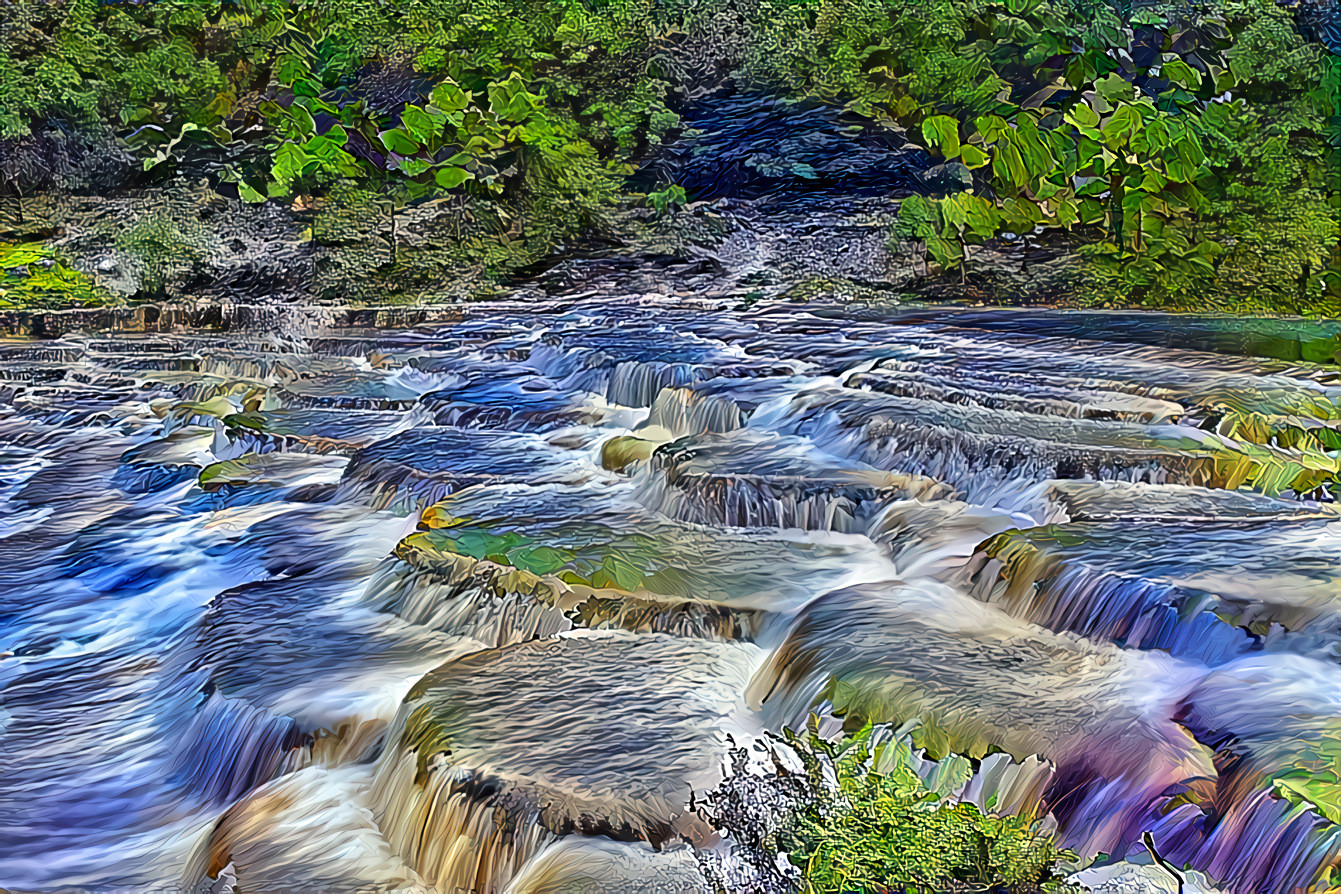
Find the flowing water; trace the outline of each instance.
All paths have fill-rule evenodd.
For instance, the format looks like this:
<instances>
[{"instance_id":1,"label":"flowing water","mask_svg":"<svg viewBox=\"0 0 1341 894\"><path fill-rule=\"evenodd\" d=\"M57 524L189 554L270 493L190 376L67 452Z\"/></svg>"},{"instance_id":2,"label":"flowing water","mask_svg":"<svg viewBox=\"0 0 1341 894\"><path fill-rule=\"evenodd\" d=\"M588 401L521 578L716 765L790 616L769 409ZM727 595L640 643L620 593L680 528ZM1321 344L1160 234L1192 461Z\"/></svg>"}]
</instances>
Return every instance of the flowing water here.
<instances>
[{"instance_id":1,"label":"flowing water","mask_svg":"<svg viewBox=\"0 0 1341 894\"><path fill-rule=\"evenodd\" d=\"M470 305L456 319L405 329L304 328L284 338L240 333L102 334L0 343L0 883L13 890L386 891L699 891L703 884L691 850L726 847L689 802L720 780L731 746L820 714L898 724L917 721L930 759L952 751L982 760L965 771L963 796L1041 812L1083 856L1137 854L1148 830L1165 856L1243 894L1310 890L1341 857L1341 834L1320 812L1278 797L1271 780L1341 727L1341 517L1334 508L1341 384L1336 370L1279 351L1234 355L1212 325L1168 318L685 301L631 293Z\"/></svg>"}]
</instances>

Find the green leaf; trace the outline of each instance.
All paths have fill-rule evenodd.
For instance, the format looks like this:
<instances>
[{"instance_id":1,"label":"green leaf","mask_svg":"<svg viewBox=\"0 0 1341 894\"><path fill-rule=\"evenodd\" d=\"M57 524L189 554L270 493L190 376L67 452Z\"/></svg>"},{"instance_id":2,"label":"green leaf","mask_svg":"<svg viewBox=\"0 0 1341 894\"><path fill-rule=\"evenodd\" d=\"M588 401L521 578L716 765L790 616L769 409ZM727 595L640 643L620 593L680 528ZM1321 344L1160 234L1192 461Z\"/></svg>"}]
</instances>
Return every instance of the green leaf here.
<instances>
[{"instance_id":1,"label":"green leaf","mask_svg":"<svg viewBox=\"0 0 1341 894\"><path fill-rule=\"evenodd\" d=\"M1168 180L1177 183L1189 183L1195 180L1198 172L1196 168L1189 165L1182 158L1165 161L1164 171Z\"/></svg>"},{"instance_id":2,"label":"green leaf","mask_svg":"<svg viewBox=\"0 0 1341 894\"><path fill-rule=\"evenodd\" d=\"M435 109L436 115L416 106L407 106L401 117L402 124L406 132L422 146L427 146L442 133L447 117L441 112Z\"/></svg>"},{"instance_id":3,"label":"green leaf","mask_svg":"<svg viewBox=\"0 0 1341 894\"><path fill-rule=\"evenodd\" d=\"M302 105L296 102L288 109L290 118L298 133L305 137L315 134L316 126L311 113Z\"/></svg>"},{"instance_id":4,"label":"green leaf","mask_svg":"<svg viewBox=\"0 0 1341 894\"><path fill-rule=\"evenodd\" d=\"M1134 98L1134 89L1133 85L1116 72L1095 83L1096 91L1100 97L1112 103L1129 102Z\"/></svg>"},{"instance_id":5,"label":"green leaf","mask_svg":"<svg viewBox=\"0 0 1341 894\"><path fill-rule=\"evenodd\" d=\"M1206 156L1197 136L1189 131L1179 142L1176 148L1179 158L1193 168L1198 168L1204 163Z\"/></svg>"},{"instance_id":6,"label":"green leaf","mask_svg":"<svg viewBox=\"0 0 1341 894\"><path fill-rule=\"evenodd\" d=\"M513 121L522 121L540 108L539 97L528 92L520 75L514 72L510 77L503 81L490 84L487 89L490 108L499 117Z\"/></svg>"},{"instance_id":7,"label":"green leaf","mask_svg":"<svg viewBox=\"0 0 1341 894\"><path fill-rule=\"evenodd\" d=\"M1002 117L995 115L987 115L978 118L976 122L977 129L987 143L996 142L1002 134L1010 130L1009 124Z\"/></svg>"},{"instance_id":8,"label":"green leaf","mask_svg":"<svg viewBox=\"0 0 1341 894\"><path fill-rule=\"evenodd\" d=\"M1200 87L1202 82L1202 75L1181 59L1175 58L1162 64L1160 72L1161 77L1190 90L1194 90Z\"/></svg>"},{"instance_id":9,"label":"green leaf","mask_svg":"<svg viewBox=\"0 0 1341 894\"><path fill-rule=\"evenodd\" d=\"M446 190L455 189L468 179L472 179L473 175L464 168L448 166L438 168L435 174L435 180L438 186Z\"/></svg>"},{"instance_id":10,"label":"green leaf","mask_svg":"<svg viewBox=\"0 0 1341 894\"><path fill-rule=\"evenodd\" d=\"M1106 216L1102 202L1093 198L1083 198L1078 202L1079 216L1082 223L1088 226L1103 222Z\"/></svg>"},{"instance_id":11,"label":"green leaf","mask_svg":"<svg viewBox=\"0 0 1341 894\"><path fill-rule=\"evenodd\" d=\"M964 202L959 200L960 193L940 200L936 203L940 211L941 217L947 228L956 231L962 228L967 221L967 210Z\"/></svg>"},{"instance_id":12,"label":"green leaf","mask_svg":"<svg viewBox=\"0 0 1341 894\"><path fill-rule=\"evenodd\" d=\"M420 151L420 145L404 130L397 128L393 128L379 134L379 138L386 150L402 155L413 155Z\"/></svg>"},{"instance_id":13,"label":"green leaf","mask_svg":"<svg viewBox=\"0 0 1341 894\"><path fill-rule=\"evenodd\" d=\"M1102 159L1104 150L1101 144L1086 137L1081 137L1077 144L1077 171L1093 170L1097 173L1102 173ZM1099 159L1099 166L1095 165L1095 159Z\"/></svg>"},{"instance_id":14,"label":"green leaf","mask_svg":"<svg viewBox=\"0 0 1341 894\"><path fill-rule=\"evenodd\" d=\"M416 177L422 174L431 167L431 163L424 159L413 157L407 157L400 160L398 164L398 168L406 177Z\"/></svg>"},{"instance_id":15,"label":"green leaf","mask_svg":"<svg viewBox=\"0 0 1341 894\"><path fill-rule=\"evenodd\" d=\"M296 145L292 143L284 143L273 157L271 169L272 177L278 182L286 185L302 176L303 170L309 159L306 153Z\"/></svg>"},{"instance_id":16,"label":"green leaf","mask_svg":"<svg viewBox=\"0 0 1341 894\"><path fill-rule=\"evenodd\" d=\"M1211 69L1213 80L1213 89L1218 94L1222 94L1231 90L1237 85L1237 79L1229 70L1213 65Z\"/></svg>"},{"instance_id":17,"label":"green leaf","mask_svg":"<svg viewBox=\"0 0 1341 894\"><path fill-rule=\"evenodd\" d=\"M939 213L925 197L913 195L901 201L896 224L896 230L901 235L925 241L936 233Z\"/></svg>"},{"instance_id":18,"label":"green leaf","mask_svg":"<svg viewBox=\"0 0 1341 894\"><path fill-rule=\"evenodd\" d=\"M1141 181L1137 189L1149 193L1156 193L1161 191L1167 186L1168 182L1160 173L1152 169L1149 169L1145 171Z\"/></svg>"},{"instance_id":19,"label":"green leaf","mask_svg":"<svg viewBox=\"0 0 1341 894\"><path fill-rule=\"evenodd\" d=\"M1064 116L1065 120L1079 126L1097 128L1100 122L1100 115L1086 103L1077 103Z\"/></svg>"},{"instance_id":20,"label":"green leaf","mask_svg":"<svg viewBox=\"0 0 1341 894\"><path fill-rule=\"evenodd\" d=\"M313 138L305 143L302 148L304 153L308 156L324 160L331 158L336 152L340 151L340 144L326 135L321 135Z\"/></svg>"},{"instance_id":21,"label":"green leaf","mask_svg":"<svg viewBox=\"0 0 1341 894\"><path fill-rule=\"evenodd\" d=\"M958 131L958 122L949 116L938 115L927 118L922 125L923 136L929 145L935 147L945 158L950 159L956 158L960 153L960 143Z\"/></svg>"},{"instance_id":22,"label":"green leaf","mask_svg":"<svg viewBox=\"0 0 1341 894\"><path fill-rule=\"evenodd\" d=\"M991 238L995 234L1000 223L1001 217L999 211L993 203L981 197L964 193L959 195L964 197L967 206L966 222L975 235L983 239Z\"/></svg>"},{"instance_id":23,"label":"green leaf","mask_svg":"<svg viewBox=\"0 0 1341 894\"><path fill-rule=\"evenodd\" d=\"M259 204L267 201L267 197L253 188L244 181L238 181L239 197L245 202L249 204Z\"/></svg>"},{"instance_id":24,"label":"green leaf","mask_svg":"<svg viewBox=\"0 0 1341 894\"><path fill-rule=\"evenodd\" d=\"M980 168L986 165L989 160L988 156L980 149L975 146L969 144L965 144L960 147L960 161L968 168L972 170Z\"/></svg>"},{"instance_id":25,"label":"green leaf","mask_svg":"<svg viewBox=\"0 0 1341 894\"><path fill-rule=\"evenodd\" d=\"M1004 140L998 145L992 164L994 175L1000 180L1017 188L1022 188L1029 183L1029 173L1019 149L1010 141Z\"/></svg>"},{"instance_id":26,"label":"green leaf","mask_svg":"<svg viewBox=\"0 0 1341 894\"><path fill-rule=\"evenodd\" d=\"M1101 127L1104 143L1115 152L1132 137L1141 124L1140 114L1135 108L1129 105L1123 105L1117 109Z\"/></svg>"},{"instance_id":27,"label":"green leaf","mask_svg":"<svg viewBox=\"0 0 1341 894\"><path fill-rule=\"evenodd\" d=\"M279 68L275 76L280 83L286 85L292 85L297 81L311 75L310 66L299 56L290 54L281 57Z\"/></svg>"},{"instance_id":28,"label":"green leaf","mask_svg":"<svg viewBox=\"0 0 1341 894\"><path fill-rule=\"evenodd\" d=\"M948 269L958 265L963 259L962 251L958 244L949 241L938 235L933 235L926 240L927 249L935 261L944 268Z\"/></svg>"},{"instance_id":29,"label":"green leaf","mask_svg":"<svg viewBox=\"0 0 1341 894\"><path fill-rule=\"evenodd\" d=\"M1059 204L1054 216L1059 224L1065 228L1069 229L1080 221L1079 211L1075 202L1069 199L1063 199Z\"/></svg>"},{"instance_id":30,"label":"green leaf","mask_svg":"<svg viewBox=\"0 0 1341 894\"><path fill-rule=\"evenodd\" d=\"M1065 133L1059 130L1055 130L1048 133L1047 138L1051 155L1056 161L1062 173L1068 178L1075 175L1078 169L1079 161L1076 142Z\"/></svg>"}]
</instances>

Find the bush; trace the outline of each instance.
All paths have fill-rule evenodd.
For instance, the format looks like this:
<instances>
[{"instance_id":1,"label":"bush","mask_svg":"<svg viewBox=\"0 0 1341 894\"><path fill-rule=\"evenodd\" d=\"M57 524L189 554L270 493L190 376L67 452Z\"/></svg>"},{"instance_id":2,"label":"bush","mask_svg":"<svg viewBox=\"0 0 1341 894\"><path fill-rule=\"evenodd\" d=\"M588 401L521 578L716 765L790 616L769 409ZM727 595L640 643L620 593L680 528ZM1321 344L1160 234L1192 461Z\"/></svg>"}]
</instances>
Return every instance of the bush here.
<instances>
[{"instance_id":1,"label":"bush","mask_svg":"<svg viewBox=\"0 0 1341 894\"><path fill-rule=\"evenodd\" d=\"M1341 725L1333 724L1301 754L1295 765L1276 774L1272 780L1275 790L1294 804L1308 804L1334 824L1341 824Z\"/></svg>"},{"instance_id":2,"label":"bush","mask_svg":"<svg viewBox=\"0 0 1341 894\"><path fill-rule=\"evenodd\" d=\"M199 223L183 223L164 213L155 213L146 216L116 235L114 243L117 249L134 259L142 293L149 296L160 295L166 291L170 282L191 272L205 257L209 232Z\"/></svg>"},{"instance_id":3,"label":"bush","mask_svg":"<svg viewBox=\"0 0 1341 894\"><path fill-rule=\"evenodd\" d=\"M95 306L116 303L116 295L98 286L92 277L71 268L64 257L47 247L30 243L0 243L0 310L50 308L66 306Z\"/></svg>"},{"instance_id":4,"label":"bush","mask_svg":"<svg viewBox=\"0 0 1341 894\"><path fill-rule=\"evenodd\" d=\"M784 743L773 745L775 773L763 776L747 771L748 756L743 748L733 754L733 772L719 789L708 796L703 809L713 822L732 836L734 851L730 861L707 861L706 872L722 890L800 891L806 894L900 894L991 892L999 894L1034 894L1072 890L1059 878L1059 865L1075 859L1075 855L1059 849L1029 816L996 816L970 803L956 803L931 790L914 770L909 740L888 736L888 729L868 727L836 742L820 737L814 722L805 734L787 733ZM787 770L786 752L798 757L803 770ZM784 852L792 868L778 867L776 857ZM752 877L744 877L739 866L750 865Z\"/></svg>"}]
</instances>

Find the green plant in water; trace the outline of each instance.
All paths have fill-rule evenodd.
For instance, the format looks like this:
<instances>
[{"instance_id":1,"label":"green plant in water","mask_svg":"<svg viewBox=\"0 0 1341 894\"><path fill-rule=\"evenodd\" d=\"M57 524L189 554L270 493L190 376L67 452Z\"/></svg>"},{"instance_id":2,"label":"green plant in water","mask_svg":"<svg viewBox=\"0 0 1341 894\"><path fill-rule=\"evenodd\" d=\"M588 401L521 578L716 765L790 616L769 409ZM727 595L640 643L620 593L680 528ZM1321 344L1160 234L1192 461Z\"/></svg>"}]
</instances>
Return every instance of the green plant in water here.
<instances>
[{"instance_id":1,"label":"green plant in water","mask_svg":"<svg viewBox=\"0 0 1341 894\"><path fill-rule=\"evenodd\" d=\"M932 790L912 768L910 744L905 738L886 739L873 745L871 726L835 742L821 738L813 721L806 734L788 733L789 744L798 752L816 790L825 787L826 766L833 769L838 790L808 806L778 841L802 873L802 890L809 894L859 894L1006 892L1013 894L1071 890L1059 878L1059 865L1076 859L1075 855L1061 849L1028 816L996 816L970 803L954 803Z\"/></svg>"}]
</instances>

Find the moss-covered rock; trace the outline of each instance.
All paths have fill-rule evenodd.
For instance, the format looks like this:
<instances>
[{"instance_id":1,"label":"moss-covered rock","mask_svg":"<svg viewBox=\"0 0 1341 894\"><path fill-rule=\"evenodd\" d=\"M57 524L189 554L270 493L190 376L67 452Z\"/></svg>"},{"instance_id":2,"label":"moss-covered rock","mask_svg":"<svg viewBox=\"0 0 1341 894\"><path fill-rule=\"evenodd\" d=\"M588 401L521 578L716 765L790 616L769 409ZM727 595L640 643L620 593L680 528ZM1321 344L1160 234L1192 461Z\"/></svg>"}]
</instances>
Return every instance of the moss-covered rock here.
<instances>
[{"instance_id":1,"label":"moss-covered rock","mask_svg":"<svg viewBox=\"0 0 1341 894\"><path fill-rule=\"evenodd\" d=\"M632 436L617 436L604 442L601 449L601 466L610 471L623 472L636 463L645 462L650 459L660 442Z\"/></svg>"}]
</instances>

